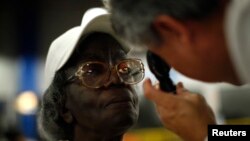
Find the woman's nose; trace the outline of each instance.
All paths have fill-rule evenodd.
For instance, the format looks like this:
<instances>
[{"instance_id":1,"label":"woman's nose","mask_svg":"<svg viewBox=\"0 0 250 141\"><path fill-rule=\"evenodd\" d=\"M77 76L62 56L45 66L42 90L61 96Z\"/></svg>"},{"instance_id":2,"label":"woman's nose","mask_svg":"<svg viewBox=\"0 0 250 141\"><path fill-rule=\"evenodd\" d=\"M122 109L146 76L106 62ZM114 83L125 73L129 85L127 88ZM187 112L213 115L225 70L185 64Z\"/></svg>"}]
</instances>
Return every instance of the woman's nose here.
<instances>
[{"instance_id":1,"label":"woman's nose","mask_svg":"<svg viewBox=\"0 0 250 141\"><path fill-rule=\"evenodd\" d=\"M121 84L122 82L122 81L118 75L116 69L113 69L111 72L110 77L108 83L105 83L107 84L103 86L107 87L112 84Z\"/></svg>"}]
</instances>

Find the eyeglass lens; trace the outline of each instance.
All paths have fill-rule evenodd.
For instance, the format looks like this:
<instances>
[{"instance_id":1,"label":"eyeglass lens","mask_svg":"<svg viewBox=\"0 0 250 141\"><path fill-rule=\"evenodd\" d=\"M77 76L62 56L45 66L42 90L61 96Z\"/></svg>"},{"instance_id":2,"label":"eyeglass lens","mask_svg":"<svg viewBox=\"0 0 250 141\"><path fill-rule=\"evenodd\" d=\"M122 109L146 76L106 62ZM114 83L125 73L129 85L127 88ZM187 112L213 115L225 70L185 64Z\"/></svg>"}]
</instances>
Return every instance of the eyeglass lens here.
<instances>
[{"instance_id":1,"label":"eyeglass lens","mask_svg":"<svg viewBox=\"0 0 250 141\"><path fill-rule=\"evenodd\" d=\"M123 81L130 84L136 83L140 81L141 81L141 80L144 76L143 72L142 71L142 67L140 62L138 61L124 61L117 65L117 70L118 74Z\"/></svg>"},{"instance_id":2,"label":"eyeglass lens","mask_svg":"<svg viewBox=\"0 0 250 141\"><path fill-rule=\"evenodd\" d=\"M81 73L82 71L80 78L81 79L83 84L88 86L91 87L99 87L103 85L107 82L108 82L110 75L111 72L109 66L106 64L98 62L92 62L90 63L84 64L81 68ZM140 62L136 60L125 60L116 65L116 68L117 74L121 80L125 83L130 84L134 84L139 82L143 79L144 75L143 68L141 62Z\"/></svg>"}]
</instances>

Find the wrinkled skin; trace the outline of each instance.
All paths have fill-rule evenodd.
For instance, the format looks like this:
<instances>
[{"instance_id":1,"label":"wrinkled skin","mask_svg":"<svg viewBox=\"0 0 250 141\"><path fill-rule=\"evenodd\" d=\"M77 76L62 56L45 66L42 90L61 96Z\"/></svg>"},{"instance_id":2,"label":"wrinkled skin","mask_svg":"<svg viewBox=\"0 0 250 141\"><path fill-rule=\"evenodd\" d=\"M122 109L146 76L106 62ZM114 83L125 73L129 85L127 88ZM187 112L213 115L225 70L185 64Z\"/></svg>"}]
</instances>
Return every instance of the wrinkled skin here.
<instances>
[{"instance_id":1,"label":"wrinkled skin","mask_svg":"<svg viewBox=\"0 0 250 141\"><path fill-rule=\"evenodd\" d=\"M136 123L138 116L138 97L135 91L131 85L126 85L119 80L117 74L112 74L110 81L106 86L96 89L84 87L81 83L79 79L69 84L66 88L67 98L65 108L65 112L61 115L64 117L65 121L71 124L74 124L74 139L75 141L84 139L93 141L98 140L98 141L115 140L121 140L124 133L132 126ZM82 62L91 61L101 61L108 64L112 66L121 60L126 58L126 53L122 50L120 46L114 39L109 36L105 36L98 38L94 41L78 46L82 48L79 54L75 59L76 61L77 59L76 66L79 66ZM78 68L73 66L68 68L69 75L75 74L74 73Z\"/></svg>"}]
</instances>

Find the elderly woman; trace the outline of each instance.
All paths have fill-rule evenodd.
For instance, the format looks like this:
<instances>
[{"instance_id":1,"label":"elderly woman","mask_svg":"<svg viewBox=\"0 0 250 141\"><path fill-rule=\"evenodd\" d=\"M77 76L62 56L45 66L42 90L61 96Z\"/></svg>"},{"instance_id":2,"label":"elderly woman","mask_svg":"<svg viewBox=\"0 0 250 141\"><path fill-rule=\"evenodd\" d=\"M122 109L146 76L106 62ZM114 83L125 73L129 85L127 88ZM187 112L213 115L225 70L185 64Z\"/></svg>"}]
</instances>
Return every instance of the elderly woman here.
<instances>
[{"instance_id":1,"label":"elderly woman","mask_svg":"<svg viewBox=\"0 0 250 141\"><path fill-rule=\"evenodd\" d=\"M117 38L113 33L109 20L109 15L104 9L96 8L87 11L83 18L81 26L73 28L68 31L56 39L51 45L47 57L45 68L45 77L48 88L43 96L41 110L39 115L40 123L39 122L41 136L47 140L94 141L121 141L123 134L137 122L138 114L138 97L133 87L133 85L141 81L144 76L144 70L142 62L138 59L132 58L127 58L127 54L129 50L124 43Z\"/></svg>"}]
</instances>

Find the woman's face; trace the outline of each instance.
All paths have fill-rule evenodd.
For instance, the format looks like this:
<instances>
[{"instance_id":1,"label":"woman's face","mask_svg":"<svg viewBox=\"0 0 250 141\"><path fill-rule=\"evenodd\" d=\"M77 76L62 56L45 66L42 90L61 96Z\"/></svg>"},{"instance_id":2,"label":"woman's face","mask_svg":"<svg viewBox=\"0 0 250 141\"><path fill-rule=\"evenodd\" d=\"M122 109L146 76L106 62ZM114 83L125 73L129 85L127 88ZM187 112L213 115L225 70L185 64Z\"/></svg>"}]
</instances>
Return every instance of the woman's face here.
<instances>
[{"instance_id":1,"label":"woman's face","mask_svg":"<svg viewBox=\"0 0 250 141\"><path fill-rule=\"evenodd\" d=\"M105 87L97 88L90 88L83 86L80 80L78 79L67 85L66 90L67 95L66 102L66 109L71 113L74 118L74 123L82 129L80 130L94 131L98 133L111 134L119 134L125 132L129 128L136 123L138 116L138 97L135 91L131 85L127 85L121 82L118 78L117 74L113 73L110 78L110 82ZM126 58L126 53L122 50L120 46L111 36L103 35L100 39L100 36L93 41L93 40L86 44L78 46L83 49L78 53L80 54L77 58L77 67L73 67L68 70L72 76L76 71L79 65L85 62L90 61L99 61L111 66L113 66L122 60Z\"/></svg>"}]
</instances>

